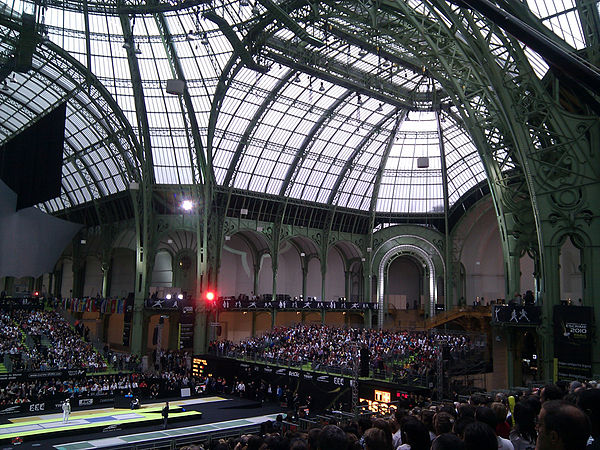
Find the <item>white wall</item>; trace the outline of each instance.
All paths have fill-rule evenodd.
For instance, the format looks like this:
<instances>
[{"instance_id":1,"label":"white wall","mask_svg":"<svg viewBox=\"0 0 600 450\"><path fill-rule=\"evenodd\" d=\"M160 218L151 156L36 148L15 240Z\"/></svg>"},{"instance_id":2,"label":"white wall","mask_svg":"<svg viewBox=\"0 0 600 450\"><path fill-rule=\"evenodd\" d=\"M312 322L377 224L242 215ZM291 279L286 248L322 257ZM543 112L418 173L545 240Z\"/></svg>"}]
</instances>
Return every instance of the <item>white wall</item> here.
<instances>
[{"instance_id":1,"label":"white wall","mask_svg":"<svg viewBox=\"0 0 600 450\"><path fill-rule=\"evenodd\" d=\"M415 299L420 304L420 294L419 290L421 281L421 275L415 261L405 257L399 257L393 261L388 270L387 287L386 294L393 295L401 295L405 296L403 304L395 304L396 308L404 309L408 300L410 308L413 308Z\"/></svg>"},{"instance_id":2,"label":"white wall","mask_svg":"<svg viewBox=\"0 0 600 450\"><path fill-rule=\"evenodd\" d=\"M173 276L172 259L171 254L167 251L160 251L156 253L150 286L161 287L172 287Z\"/></svg>"},{"instance_id":3,"label":"white wall","mask_svg":"<svg viewBox=\"0 0 600 450\"><path fill-rule=\"evenodd\" d=\"M338 251L332 248L328 251L327 262L327 267L325 291L326 295L325 300L336 300L340 297L345 297L345 277L343 261Z\"/></svg>"},{"instance_id":4,"label":"white wall","mask_svg":"<svg viewBox=\"0 0 600 450\"><path fill-rule=\"evenodd\" d=\"M108 294L112 297L127 297L130 292L134 292L135 284L135 254L132 250L119 248L120 249L115 249L113 257L113 266L110 293Z\"/></svg>"},{"instance_id":5,"label":"white wall","mask_svg":"<svg viewBox=\"0 0 600 450\"><path fill-rule=\"evenodd\" d=\"M70 298L73 286L72 260L68 259L64 259L62 265L62 275L61 294L60 292L62 298Z\"/></svg>"},{"instance_id":6,"label":"white wall","mask_svg":"<svg viewBox=\"0 0 600 450\"><path fill-rule=\"evenodd\" d=\"M260 263L259 278L258 287L258 291L257 295L272 294L273 290L273 281L272 262L271 257L268 253L262 256Z\"/></svg>"},{"instance_id":7,"label":"white wall","mask_svg":"<svg viewBox=\"0 0 600 450\"><path fill-rule=\"evenodd\" d=\"M253 259L250 250L242 239L238 235L233 235L229 241L226 241L222 252L218 281L218 291L220 296L236 296L240 294L245 294L249 295L253 290Z\"/></svg>"},{"instance_id":8,"label":"white wall","mask_svg":"<svg viewBox=\"0 0 600 450\"><path fill-rule=\"evenodd\" d=\"M92 257L90 256L86 258L85 267L85 276L83 294L85 296L94 296L102 294L102 286L103 274L101 268L101 261L96 257Z\"/></svg>"},{"instance_id":9,"label":"white wall","mask_svg":"<svg viewBox=\"0 0 600 450\"><path fill-rule=\"evenodd\" d=\"M316 258L311 258L308 265L307 284L307 296L316 297L321 300L321 291L322 281L321 268L320 261Z\"/></svg>"},{"instance_id":10,"label":"white wall","mask_svg":"<svg viewBox=\"0 0 600 450\"><path fill-rule=\"evenodd\" d=\"M578 299L583 298L583 285L582 287L583 278L579 267L581 263L580 250L575 247L568 237L561 249L560 258L560 284L561 300L572 299L575 303Z\"/></svg>"},{"instance_id":11,"label":"white wall","mask_svg":"<svg viewBox=\"0 0 600 450\"><path fill-rule=\"evenodd\" d=\"M491 208L485 211L470 230L464 243L461 259L466 271L466 301L469 306L477 296L484 297L486 302L490 300L494 301L498 298L505 298L504 265L500 237L495 210Z\"/></svg>"},{"instance_id":12,"label":"white wall","mask_svg":"<svg viewBox=\"0 0 600 450\"><path fill-rule=\"evenodd\" d=\"M278 256L277 290L281 294L288 294L293 297L302 295L302 272L299 252L287 241L281 247Z\"/></svg>"}]
</instances>

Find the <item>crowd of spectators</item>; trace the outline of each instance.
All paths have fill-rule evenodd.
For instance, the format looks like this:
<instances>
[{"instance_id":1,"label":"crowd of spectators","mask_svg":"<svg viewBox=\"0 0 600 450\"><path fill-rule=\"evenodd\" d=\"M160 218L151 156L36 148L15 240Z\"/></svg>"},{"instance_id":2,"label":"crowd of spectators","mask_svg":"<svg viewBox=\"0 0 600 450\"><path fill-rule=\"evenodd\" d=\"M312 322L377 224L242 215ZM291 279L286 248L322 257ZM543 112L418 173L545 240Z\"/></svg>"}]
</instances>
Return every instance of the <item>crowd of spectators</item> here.
<instances>
[{"instance_id":1,"label":"crowd of spectators","mask_svg":"<svg viewBox=\"0 0 600 450\"><path fill-rule=\"evenodd\" d=\"M23 336L19 327L13 320L10 314L3 312L0 315L0 362L3 362L6 354L11 358L17 358L17 355L21 355L24 350Z\"/></svg>"},{"instance_id":2,"label":"crowd of spectators","mask_svg":"<svg viewBox=\"0 0 600 450\"><path fill-rule=\"evenodd\" d=\"M299 324L291 327L279 327L266 332L262 336L248 338L237 343L229 341L215 341L210 344L209 351L216 354L235 357L248 357L276 361L299 365L311 363L316 370L324 366L334 366L344 369L351 369L359 357L360 349L369 349L371 369L382 370L392 367L400 377L426 375L434 369L438 356L438 352L443 347L448 347L448 356L457 360L463 359L472 352L481 350L477 342L473 342L467 334L449 334L371 329L341 328L318 324Z\"/></svg>"},{"instance_id":3,"label":"crowd of spectators","mask_svg":"<svg viewBox=\"0 0 600 450\"><path fill-rule=\"evenodd\" d=\"M57 311L30 310L13 310L12 315L13 319L27 336L31 337L29 348L23 358L25 369L31 371L38 371L64 369L84 369L91 372L106 370L108 364L90 343L85 341Z\"/></svg>"},{"instance_id":4,"label":"crowd of spectators","mask_svg":"<svg viewBox=\"0 0 600 450\"><path fill-rule=\"evenodd\" d=\"M336 422L329 417L328 422L320 421L306 428L290 423L288 418L278 417L276 421L263 423L259 434L242 436L237 438L215 440L208 444L189 445L186 450L208 449L215 450L501 450L592 450L600 448L600 389L577 382L548 385L541 389L524 393L520 396L510 396L499 394L495 396L475 394L465 403L455 402L428 404L396 409L391 416L377 418L365 416L356 421Z\"/></svg>"},{"instance_id":5,"label":"crowd of spectators","mask_svg":"<svg viewBox=\"0 0 600 450\"><path fill-rule=\"evenodd\" d=\"M140 398L155 398L179 395L180 389L188 387L195 393L203 392L207 382L205 378L194 378L189 373L181 374L170 372L163 372L159 374L138 373L84 377L61 379L56 378L40 380L18 381L8 381L0 386L0 407L30 403L54 402L73 397L86 398L103 397L112 398L116 396L134 395Z\"/></svg>"}]
</instances>

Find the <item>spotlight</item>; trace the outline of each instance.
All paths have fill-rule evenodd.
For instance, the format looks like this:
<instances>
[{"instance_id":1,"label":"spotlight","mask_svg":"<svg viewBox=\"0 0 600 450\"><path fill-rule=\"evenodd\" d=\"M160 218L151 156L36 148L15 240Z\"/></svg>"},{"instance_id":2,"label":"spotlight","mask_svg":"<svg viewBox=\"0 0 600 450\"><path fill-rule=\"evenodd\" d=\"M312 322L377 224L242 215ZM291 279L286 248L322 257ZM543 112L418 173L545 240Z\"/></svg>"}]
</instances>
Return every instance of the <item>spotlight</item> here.
<instances>
[{"instance_id":1,"label":"spotlight","mask_svg":"<svg viewBox=\"0 0 600 450\"><path fill-rule=\"evenodd\" d=\"M324 83L321 81L319 89L320 93L321 92L325 91Z\"/></svg>"},{"instance_id":2,"label":"spotlight","mask_svg":"<svg viewBox=\"0 0 600 450\"><path fill-rule=\"evenodd\" d=\"M129 42L125 42L122 47L125 49L129 49L131 48L131 44Z\"/></svg>"},{"instance_id":3,"label":"spotlight","mask_svg":"<svg viewBox=\"0 0 600 450\"><path fill-rule=\"evenodd\" d=\"M381 103L379 103L379 105L377 109L377 112L382 112L383 110L383 104Z\"/></svg>"},{"instance_id":4,"label":"spotlight","mask_svg":"<svg viewBox=\"0 0 600 450\"><path fill-rule=\"evenodd\" d=\"M208 37L206 32L203 32L200 42L204 45L208 45L209 43Z\"/></svg>"},{"instance_id":5,"label":"spotlight","mask_svg":"<svg viewBox=\"0 0 600 450\"><path fill-rule=\"evenodd\" d=\"M165 298L168 300L169 300L173 297L172 296L171 294L167 294Z\"/></svg>"},{"instance_id":6,"label":"spotlight","mask_svg":"<svg viewBox=\"0 0 600 450\"><path fill-rule=\"evenodd\" d=\"M299 83L301 82L300 76L298 75L297 74L294 80L294 82Z\"/></svg>"},{"instance_id":7,"label":"spotlight","mask_svg":"<svg viewBox=\"0 0 600 450\"><path fill-rule=\"evenodd\" d=\"M6 79L3 83L1 89L0 87L0 91L5 92L10 92L10 89L6 81Z\"/></svg>"},{"instance_id":8,"label":"spotlight","mask_svg":"<svg viewBox=\"0 0 600 450\"><path fill-rule=\"evenodd\" d=\"M184 297L183 294L182 295L181 293L177 295L177 299L182 300L183 300Z\"/></svg>"},{"instance_id":9,"label":"spotlight","mask_svg":"<svg viewBox=\"0 0 600 450\"><path fill-rule=\"evenodd\" d=\"M181 203L181 208L185 211L190 211L193 209L194 205L194 203L190 200L183 200Z\"/></svg>"},{"instance_id":10,"label":"spotlight","mask_svg":"<svg viewBox=\"0 0 600 450\"><path fill-rule=\"evenodd\" d=\"M142 52L140 48L136 47L134 51L135 54L138 55L142 54Z\"/></svg>"},{"instance_id":11,"label":"spotlight","mask_svg":"<svg viewBox=\"0 0 600 450\"><path fill-rule=\"evenodd\" d=\"M360 57L366 56L367 52L364 48L361 47L358 53Z\"/></svg>"}]
</instances>

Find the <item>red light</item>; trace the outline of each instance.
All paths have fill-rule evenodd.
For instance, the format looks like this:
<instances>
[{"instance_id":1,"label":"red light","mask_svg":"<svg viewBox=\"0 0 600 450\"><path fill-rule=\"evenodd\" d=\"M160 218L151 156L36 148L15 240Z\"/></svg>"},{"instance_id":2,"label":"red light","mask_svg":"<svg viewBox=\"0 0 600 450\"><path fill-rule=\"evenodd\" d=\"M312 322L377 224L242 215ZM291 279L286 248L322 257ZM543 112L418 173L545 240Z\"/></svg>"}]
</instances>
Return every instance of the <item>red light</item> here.
<instances>
[{"instance_id":1,"label":"red light","mask_svg":"<svg viewBox=\"0 0 600 450\"><path fill-rule=\"evenodd\" d=\"M39 296L39 292L37 291L35 291L34 294L35 297Z\"/></svg>"},{"instance_id":2,"label":"red light","mask_svg":"<svg viewBox=\"0 0 600 450\"><path fill-rule=\"evenodd\" d=\"M214 292L210 291L209 290L206 294L206 301L207 299L210 303L211 302L215 299L215 295Z\"/></svg>"}]
</instances>

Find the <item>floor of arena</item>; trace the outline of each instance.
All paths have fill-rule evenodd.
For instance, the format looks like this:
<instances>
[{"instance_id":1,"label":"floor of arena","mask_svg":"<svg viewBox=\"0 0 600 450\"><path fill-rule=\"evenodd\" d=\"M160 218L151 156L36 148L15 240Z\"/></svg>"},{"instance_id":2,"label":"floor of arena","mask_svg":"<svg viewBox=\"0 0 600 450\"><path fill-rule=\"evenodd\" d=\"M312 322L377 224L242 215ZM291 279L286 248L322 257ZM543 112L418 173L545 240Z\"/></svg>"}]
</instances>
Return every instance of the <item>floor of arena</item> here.
<instances>
[{"instance_id":1,"label":"floor of arena","mask_svg":"<svg viewBox=\"0 0 600 450\"><path fill-rule=\"evenodd\" d=\"M0 425L0 449L14 448L11 443L13 438L18 437L23 439L20 449L37 448L54 448L58 450L77 450L103 448L128 445L162 439L183 437L187 435L208 433L227 430L259 424L267 420L274 420L277 414L284 411L279 405L269 404L262 406L258 403L233 397L221 397L214 396L192 399L170 400L169 427L164 431L161 411L165 401L143 404L141 409L131 410L108 408L74 411L65 425L62 420L62 413L10 418L6 424Z\"/></svg>"}]
</instances>

